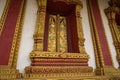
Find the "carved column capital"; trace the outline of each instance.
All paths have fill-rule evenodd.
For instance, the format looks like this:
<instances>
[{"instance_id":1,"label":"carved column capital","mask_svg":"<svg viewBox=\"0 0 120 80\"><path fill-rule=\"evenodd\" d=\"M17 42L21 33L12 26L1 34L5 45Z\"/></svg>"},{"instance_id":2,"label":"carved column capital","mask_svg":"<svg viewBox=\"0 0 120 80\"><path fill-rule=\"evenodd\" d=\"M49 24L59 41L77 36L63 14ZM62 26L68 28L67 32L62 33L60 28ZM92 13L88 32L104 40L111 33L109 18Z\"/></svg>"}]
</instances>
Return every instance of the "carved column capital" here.
<instances>
[{"instance_id":1,"label":"carved column capital","mask_svg":"<svg viewBox=\"0 0 120 80\"><path fill-rule=\"evenodd\" d=\"M82 4L80 5L76 5L76 12L79 12L80 14L82 7L83 9L83 5Z\"/></svg>"},{"instance_id":2,"label":"carved column capital","mask_svg":"<svg viewBox=\"0 0 120 80\"><path fill-rule=\"evenodd\" d=\"M38 7L45 6L46 6L47 2L47 0L37 0L38 6Z\"/></svg>"},{"instance_id":3,"label":"carved column capital","mask_svg":"<svg viewBox=\"0 0 120 80\"><path fill-rule=\"evenodd\" d=\"M116 12L117 13L119 13L119 9L120 8L116 7L112 6L114 7L109 7L105 9L105 13L109 21L110 20L113 19L111 20L115 19Z\"/></svg>"},{"instance_id":4,"label":"carved column capital","mask_svg":"<svg viewBox=\"0 0 120 80\"><path fill-rule=\"evenodd\" d=\"M38 13L41 12L45 12L46 10L47 0L37 0L38 6Z\"/></svg>"},{"instance_id":5,"label":"carved column capital","mask_svg":"<svg viewBox=\"0 0 120 80\"><path fill-rule=\"evenodd\" d=\"M84 37L82 25L82 18L80 12L81 14L81 10L83 7L82 2L81 4L77 4L76 7L76 14L77 28L78 36L79 42L78 43L79 47L79 51L82 53L86 53L84 46L85 38Z\"/></svg>"},{"instance_id":6,"label":"carved column capital","mask_svg":"<svg viewBox=\"0 0 120 80\"><path fill-rule=\"evenodd\" d=\"M37 13L44 12L46 12L46 6L40 6L39 8L38 6L38 10Z\"/></svg>"},{"instance_id":7,"label":"carved column capital","mask_svg":"<svg viewBox=\"0 0 120 80\"><path fill-rule=\"evenodd\" d=\"M47 0L37 0L38 7L37 16L36 26L34 36L33 35L34 39L34 50L32 51L36 50L43 51L43 43L44 33L44 29L45 23L44 25L45 21L46 9Z\"/></svg>"}]
</instances>

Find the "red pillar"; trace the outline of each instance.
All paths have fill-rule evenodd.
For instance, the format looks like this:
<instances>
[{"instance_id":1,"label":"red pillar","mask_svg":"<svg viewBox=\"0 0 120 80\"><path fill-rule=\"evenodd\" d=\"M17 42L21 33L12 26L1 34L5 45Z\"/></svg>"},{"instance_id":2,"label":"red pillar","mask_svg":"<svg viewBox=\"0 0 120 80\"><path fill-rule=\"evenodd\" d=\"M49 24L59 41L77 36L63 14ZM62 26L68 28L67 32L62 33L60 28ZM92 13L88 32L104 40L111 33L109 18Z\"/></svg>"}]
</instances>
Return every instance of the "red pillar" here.
<instances>
[{"instance_id":1,"label":"red pillar","mask_svg":"<svg viewBox=\"0 0 120 80\"><path fill-rule=\"evenodd\" d=\"M90 0L91 12L93 16L92 19L93 17L94 26L95 26L98 37L99 43L100 43L101 53L103 54L99 54L103 56L103 62L104 60L103 67L108 66L113 66L112 60L111 57L110 53L111 55L109 48L105 33L104 26L103 25L101 16L98 3L97 0Z\"/></svg>"},{"instance_id":2,"label":"red pillar","mask_svg":"<svg viewBox=\"0 0 120 80\"><path fill-rule=\"evenodd\" d=\"M22 1L23 0L16 0L18 1L14 0L11 0L9 6L8 11L6 15L6 17L3 27L0 37L0 65L4 66L2 65L7 66L8 65L10 61L9 61L11 53L14 53L12 52L14 48L15 50L15 46L12 45L16 43L13 43L15 31L17 23L18 18L19 16L18 17L19 14Z\"/></svg>"}]
</instances>

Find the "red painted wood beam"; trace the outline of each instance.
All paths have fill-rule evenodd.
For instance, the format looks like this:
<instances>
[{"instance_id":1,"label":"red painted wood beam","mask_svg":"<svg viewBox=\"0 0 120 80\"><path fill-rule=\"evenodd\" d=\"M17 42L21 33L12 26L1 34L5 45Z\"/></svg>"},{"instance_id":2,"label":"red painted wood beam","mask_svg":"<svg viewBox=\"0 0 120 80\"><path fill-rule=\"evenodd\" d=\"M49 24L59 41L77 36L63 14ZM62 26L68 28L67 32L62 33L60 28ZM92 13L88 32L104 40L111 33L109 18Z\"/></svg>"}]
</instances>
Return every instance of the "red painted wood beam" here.
<instances>
[{"instance_id":1,"label":"red painted wood beam","mask_svg":"<svg viewBox=\"0 0 120 80\"><path fill-rule=\"evenodd\" d=\"M11 0L10 5L8 9L7 17L6 18L3 28L2 32L0 36L0 65L8 65L10 55L11 51L12 44L14 36L16 25L19 13L22 0L16 0L18 1L14 0Z\"/></svg>"},{"instance_id":2,"label":"red painted wood beam","mask_svg":"<svg viewBox=\"0 0 120 80\"><path fill-rule=\"evenodd\" d=\"M103 25L101 16L98 3L97 0L90 0L91 8L91 9L93 16L94 20L93 18L95 26L97 31L100 44L101 49L104 62L104 65L107 66L112 66L112 64L113 66L112 61L109 48L106 37L104 30L104 26Z\"/></svg>"}]
</instances>

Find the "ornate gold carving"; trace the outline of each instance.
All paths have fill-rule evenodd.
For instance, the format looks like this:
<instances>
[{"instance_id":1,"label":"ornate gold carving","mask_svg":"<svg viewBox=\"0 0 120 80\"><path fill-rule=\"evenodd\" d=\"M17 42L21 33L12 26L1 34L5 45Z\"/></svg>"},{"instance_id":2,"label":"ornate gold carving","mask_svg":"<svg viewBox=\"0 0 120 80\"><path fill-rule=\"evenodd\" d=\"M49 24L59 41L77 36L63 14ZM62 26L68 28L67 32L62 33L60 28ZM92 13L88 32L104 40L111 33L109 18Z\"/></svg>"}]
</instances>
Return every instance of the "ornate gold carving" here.
<instances>
[{"instance_id":1,"label":"ornate gold carving","mask_svg":"<svg viewBox=\"0 0 120 80\"><path fill-rule=\"evenodd\" d=\"M103 76L94 76L96 75L92 72L91 72L92 70L92 68L86 67L82 66L84 67L77 66L75 67L71 66L67 67L69 66L61 67L63 66L59 67L61 66L57 67L59 66L53 67L55 66L50 66L44 67L46 66L42 67L44 66L36 66L32 67L28 67L24 68L26 69L26 73L28 73L24 75L24 78L35 79L39 79L37 78L42 79L53 79L51 80L56 79L71 80L79 79L80 80L112 80L116 79L114 80L119 80L120 76L119 77L120 73L119 70L115 69L111 67L105 67L107 68L102 70L105 70L106 73L109 74L109 75ZM97 70L97 71L101 72L101 70ZM113 76L108 76L110 75L113 74L111 75ZM112 73L113 71L115 73ZM41 73L39 74L36 73ZM110 72L111 70L112 72ZM90 71L91 73L89 73Z\"/></svg>"},{"instance_id":2,"label":"ornate gold carving","mask_svg":"<svg viewBox=\"0 0 120 80\"><path fill-rule=\"evenodd\" d=\"M46 7L43 9L47 10L46 9L47 0L37 0L38 6L38 8Z\"/></svg>"},{"instance_id":3,"label":"ornate gold carving","mask_svg":"<svg viewBox=\"0 0 120 80\"><path fill-rule=\"evenodd\" d=\"M43 52L37 51L33 51L32 53L31 51L30 57L31 59L36 57L37 58L44 57L42 58L46 57L47 59L47 57L52 58L76 58L81 59L79 58L83 59L82 58L84 59L86 59L84 58L89 59L89 55L87 54L82 53L84 54L80 53L82 54L79 53L65 53L51 52Z\"/></svg>"},{"instance_id":4,"label":"ornate gold carving","mask_svg":"<svg viewBox=\"0 0 120 80\"><path fill-rule=\"evenodd\" d=\"M40 62L44 62L42 61L47 62L63 62L61 61L68 62L87 62L89 60L85 58L85 59L80 58L82 59L76 58L65 58L67 59L63 58L59 57L60 58L50 58L46 59L41 57L42 58L36 58L31 60L33 61Z\"/></svg>"},{"instance_id":5,"label":"ornate gold carving","mask_svg":"<svg viewBox=\"0 0 120 80\"><path fill-rule=\"evenodd\" d=\"M34 67L30 66L32 67L26 67L26 73L24 77L27 78L32 78L30 79L34 78L38 78L43 79L41 78L47 79L51 78L56 79L58 78L63 79L67 78L68 76L74 79L75 79L76 76L78 79L83 76L89 77L94 76L94 73L92 72L92 68L88 67L80 66L82 67L78 66L63 66L65 67L59 66L32 66ZM37 74L38 73L40 74Z\"/></svg>"},{"instance_id":6,"label":"ornate gold carving","mask_svg":"<svg viewBox=\"0 0 120 80\"><path fill-rule=\"evenodd\" d=\"M61 53L60 51L56 52L55 50L52 50L52 52L44 52L43 49L43 45L44 27L45 21L46 7L47 1L45 0L38 0L38 12L37 17L36 28L34 38L35 43L34 44L34 49L30 54L30 58L32 62L31 66L25 68L25 73L26 71L25 78L44 78L46 79L51 76L51 77L56 78L63 77L63 79L67 76L85 76L92 76L94 75L92 67L88 67L88 63L87 63L89 59L89 55L85 53L84 42L85 41L83 33L82 24L80 23L82 23L80 15L80 11L82 7L82 5L81 1L79 1L80 3L76 6L77 26L79 42L78 43L80 49L80 53L71 53L63 52ZM66 0L72 2L75 1L74 3L79 0ZM56 23L58 27L61 24L57 23ZM60 15L56 15L58 16L58 19L60 19ZM61 33L59 31L57 35ZM59 1L61 0L57 0L55 1ZM56 34L55 32L53 35ZM54 1L56 0L52 0ZM53 43L52 45L54 45ZM45 67L44 65L45 63ZM65 0L63 1L64 2ZM72 64L73 63L75 64Z\"/></svg>"},{"instance_id":7,"label":"ornate gold carving","mask_svg":"<svg viewBox=\"0 0 120 80\"><path fill-rule=\"evenodd\" d=\"M67 47L67 32L66 34L67 28L66 30L67 27L66 22L66 18L62 16L61 17L58 13L58 15L50 15L49 18L49 32L48 36L49 34L48 39L48 51L53 52L68 52Z\"/></svg>"},{"instance_id":8,"label":"ornate gold carving","mask_svg":"<svg viewBox=\"0 0 120 80\"><path fill-rule=\"evenodd\" d=\"M48 47L47 51L54 52L58 51L57 50L57 46L56 46L58 42L56 41L60 38L57 39L57 35L58 37L57 33L59 33L55 30L57 30L56 26L57 28L57 24L58 20L57 22L57 16L53 15L50 15L49 18L49 28L48 32L49 30L48 35Z\"/></svg>"},{"instance_id":9,"label":"ornate gold carving","mask_svg":"<svg viewBox=\"0 0 120 80\"><path fill-rule=\"evenodd\" d=\"M0 79L19 79L17 78L24 80L43 79L42 80L46 79L49 80L61 80L59 79L68 80L76 80L74 79L79 80L115 80L113 79L117 80L120 79L119 75L120 73L120 71L119 70L107 67L103 69L106 73L104 74L111 74L114 76L95 76L94 72L92 72L92 68L91 67L83 66L75 66L77 67L73 66L33 66L27 67L25 68L26 74L25 74L23 79L22 76L18 71L19 70L13 69L9 69L12 67L8 66L0 66ZM64 53L60 54L62 53L50 52L43 52L35 50L36 51L31 52L30 56L31 60L36 59L34 60L41 61L41 60L46 61L44 60L54 61L54 60L50 58L61 58L56 60L58 61L68 61L66 60L62 60L68 58L69 60L74 61L88 61L89 57L89 55L82 53L84 54L76 53ZM43 33L39 33L38 35L38 33L34 35L35 43L36 44L40 42L41 43L43 43ZM84 40L86 39L82 38L80 40L81 46L84 46ZM38 9L43 12L45 11L45 7L41 7L41 8ZM12 63L14 68L16 65L16 58L15 56L15 60L12 61L15 62L15 63ZM68 0L71 1L78 1L76 0ZM79 18L79 11L77 15ZM35 73L42 73L40 74L33 74ZM23 17L23 14L21 14L21 17ZM23 20L21 19L22 20L18 20L18 22ZM21 31L20 30L20 34L17 35L20 35L21 33ZM46 59L48 57L51 59ZM22 22L19 23L22 25ZM17 57L18 52L17 54L15 54ZM40 46L38 45L40 44L36 45L36 46ZM113 73L111 72L109 71L113 71ZM97 48L96 50L98 51ZM42 0L38 0L40 1ZM41 45L40 47L42 47ZM19 42L18 43L19 45ZM35 48L36 50L36 47Z\"/></svg>"},{"instance_id":10,"label":"ornate gold carving","mask_svg":"<svg viewBox=\"0 0 120 80\"><path fill-rule=\"evenodd\" d=\"M63 66L65 67L59 66L32 66L24 68L26 69L26 71L25 69L26 73L38 74L42 74L55 73L88 73L93 71L94 70L90 67L82 66ZM30 70L30 68L31 68L31 69Z\"/></svg>"},{"instance_id":11,"label":"ornate gold carving","mask_svg":"<svg viewBox=\"0 0 120 80\"><path fill-rule=\"evenodd\" d=\"M6 69L10 68L10 66L2 65L0 65L0 69Z\"/></svg>"},{"instance_id":12,"label":"ornate gold carving","mask_svg":"<svg viewBox=\"0 0 120 80\"><path fill-rule=\"evenodd\" d=\"M36 74L25 74L25 76L24 77L28 79L30 78L31 79L41 79L45 80L43 79L52 80L61 80L59 79L66 80L95 80L95 78L94 76L93 78L94 73L82 73L84 74L80 73L70 73L72 74L68 73L61 73L55 74L57 73L52 73L50 74L40 74L42 75ZM100 78L102 77L97 78L96 76L96 78L99 80L99 78ZM83 76L84 76L84 77L83 78ZM86 76L86 77L85 78L85 76ZM92 77L91 78L91 76L92 76Z\"/></svg>"},{"instance_id":13,"label":"ornate gold carving","mask_svg":"<svg viewBox=\"0 0 120 80\"><path fill-rule=\"evenodd\" d=\"M77 25L78 39L79 39L78 43L79 47L79 51L82 53L86 53L84 46L84 41L85 41L83 32L82 23L82 19L80 13L83 6L81 5L76 5L76 17Z\"/></svg>"},{"instance_id":14,"label":"ornate gold carving","mask_svg":"<svg viewBox=\"0 0 120 80\"><path fill-rule=\"evenodd\" d=\"M67 34L66 30L67 32L66 26L67 26L66 22L66 18L63 16L56 15L58 16L58 23L59 21L58 25L58 29L59 33L58 31L59 36L57 36L58 42L58 46L57 44L58 48L58 51L56 52L64 52L62 53L67 52L68 52L67 47L68 47L67 44Z\"/></svg>"},{"instance_id":15,"label":"ornate gold carving","mask_svg":"<svg viewBox=\"0 0 120 80\"><path fill-rule=\"evenodd\" d=\"M97 68L96 71L97 76L98 75L111 76L117 76L115 77L120 76L120 70L118 69L113 68L115 67L106 66L102 68Z\"/></svg>"},{"instance_id":16,"label":"ornate gold carving","mask_svg":"<svg viewBox=\"0 0 120 80\"><path fill-rule=\"evenodd\" d=\"M18 70L14 69L0 69L0 79L3 79L1 80L6 79L17 79L22 77L22 73L21 75Z\"/></svg>"},{"instance_id":17,"label":"ornate gold carving","mask_svg":"<svg viewBox=\"0 0 120 80\"><path fill-rule=\"evenodd\" d=\"M47 1L45 0L37 0L38 4L38 9L37 16L37 20L35 32L34 37L34 50L32 51L36 50L43 51L43 41L44 33L45 19L46 11L46 7Z\"/></svg>"},{"instance_id":18,"label":"ornate gold carving","mask_svg":"<svg viewBox=\"0 0 120 80\"><path fill-rule=\"evenodd\" d=\"M114 46L115 46L117 55L117 59L119 63L120 66L120 32L117 24L115 20L115 18L116 14L120 12L120 7L117 5L120 4L119 1L115 0L110 0L109 3L110 7L109 7L105 9L105 13L108 19L110 29L112 34Z\"/></svg>"}]
</instances>

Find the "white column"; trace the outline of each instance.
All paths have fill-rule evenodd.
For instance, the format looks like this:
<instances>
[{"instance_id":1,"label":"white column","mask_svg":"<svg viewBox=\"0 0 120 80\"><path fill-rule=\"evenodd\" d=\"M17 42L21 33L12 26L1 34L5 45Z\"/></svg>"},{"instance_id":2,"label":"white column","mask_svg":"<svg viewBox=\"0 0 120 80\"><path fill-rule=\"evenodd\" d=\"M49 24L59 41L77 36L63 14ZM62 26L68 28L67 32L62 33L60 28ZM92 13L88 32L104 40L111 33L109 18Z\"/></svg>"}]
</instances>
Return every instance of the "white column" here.
<instances>
[{"instance_id":1,"label":"white column","mask_svg":"<svg viewBox=\"0 0 120 80\"><path fill-rule=\"evenodd\" d=\"M24 69L25 67L30 65L31 62L29 56L30 52L33 50L33 46L34 42L33 36L35 29L36 22L37 12L37 7L38 9L36 0L27 0L26 9L25 14L23 27L21 40L20 47L18 55L17 69L19 69L21 73L24 73Z\"/></svg>"}]
</instances>

